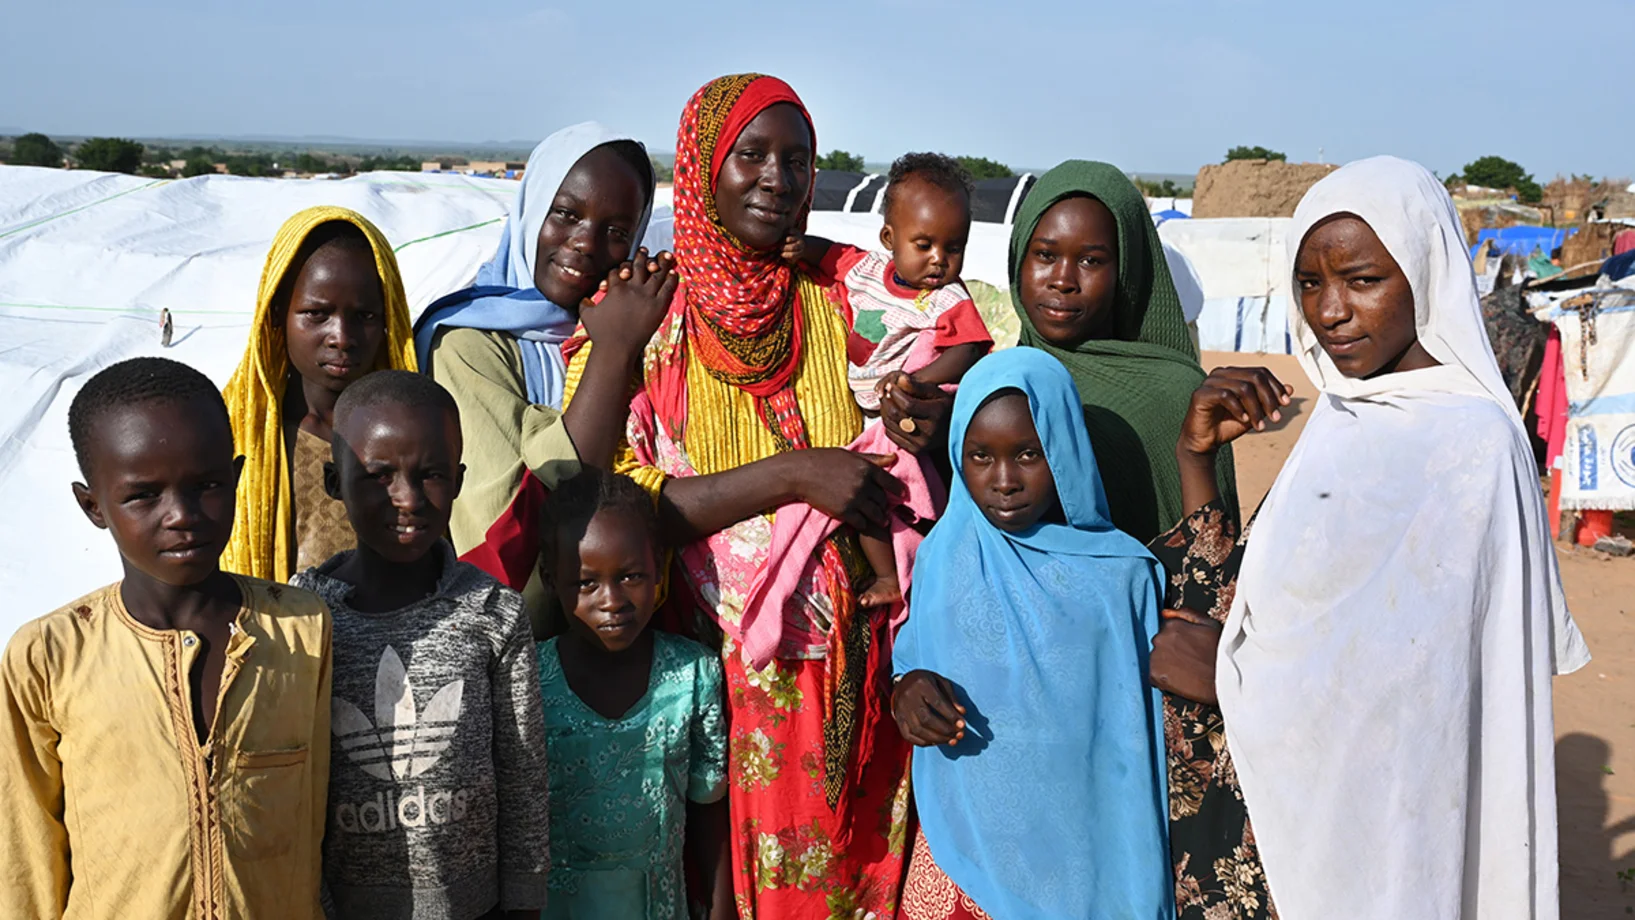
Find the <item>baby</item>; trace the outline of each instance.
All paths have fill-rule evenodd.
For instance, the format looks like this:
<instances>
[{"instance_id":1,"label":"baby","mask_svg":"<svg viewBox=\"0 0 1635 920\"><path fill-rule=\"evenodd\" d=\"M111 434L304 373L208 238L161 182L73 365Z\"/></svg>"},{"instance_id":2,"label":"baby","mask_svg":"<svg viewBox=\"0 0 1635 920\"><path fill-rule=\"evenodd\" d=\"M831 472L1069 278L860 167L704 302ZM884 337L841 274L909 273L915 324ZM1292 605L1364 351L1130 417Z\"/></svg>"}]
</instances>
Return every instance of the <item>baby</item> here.
<instances>
[{"instance_id":1,"label":"baby","mask_svg":"<svg viewBox=\"0 0 1635 920\"><path fill-rule=\"evenodd\" d=\"M853 316L853 331L848 341L849 379L859 406L871 416L878 416L882 395L904 374L918 383L942 386L954 385L992 347L992 338L960 276L971 222L971 178L953 158L933 153L911 153L893 163L884 195L880 242L887 252L870 252L808 235L785 252L839 282L838 288ZM858 600L862 607L900 602L902 595L892 543L883 533L861 534L862 547L877 578ZM906 433L912 433L912 419L901 422Z\"/></svg>"}]
</instances>

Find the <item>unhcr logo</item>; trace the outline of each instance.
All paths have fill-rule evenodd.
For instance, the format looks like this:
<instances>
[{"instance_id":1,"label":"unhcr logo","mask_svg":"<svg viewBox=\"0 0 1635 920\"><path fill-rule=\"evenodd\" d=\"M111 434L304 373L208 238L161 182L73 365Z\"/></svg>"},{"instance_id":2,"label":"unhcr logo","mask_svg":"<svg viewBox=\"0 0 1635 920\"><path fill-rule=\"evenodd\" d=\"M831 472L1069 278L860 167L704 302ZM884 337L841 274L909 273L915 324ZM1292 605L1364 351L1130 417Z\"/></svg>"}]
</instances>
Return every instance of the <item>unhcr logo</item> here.
<instances>
[{"instance_id":1,"label":"unhcr logo","mask_svg":"<svg viewBox=\"0 0 1635 920\"><path fill-rule=\"evenodd\" d=\"M335 695L332 699L332 729L336 749L371 777L389 781L417 778L433 767L450 744L458 726L463 690L463 680L454 680L436 692L423 710L417 714L412 686L400 657L389 644L381 655L375 685L375 720L373 724L356 705Z\"/></svg>"}]
</instances>

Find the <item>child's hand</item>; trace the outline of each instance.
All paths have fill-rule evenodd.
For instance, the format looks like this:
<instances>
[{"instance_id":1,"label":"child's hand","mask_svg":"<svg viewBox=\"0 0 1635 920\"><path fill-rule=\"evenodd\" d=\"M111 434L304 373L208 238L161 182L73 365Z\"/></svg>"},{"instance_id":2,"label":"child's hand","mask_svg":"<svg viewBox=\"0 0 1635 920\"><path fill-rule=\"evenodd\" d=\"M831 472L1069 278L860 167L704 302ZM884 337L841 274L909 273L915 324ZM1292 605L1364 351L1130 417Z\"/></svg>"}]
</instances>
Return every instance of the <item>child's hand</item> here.
<instances>
[{"instance_id":1,"label":"child's hand","mask_svg":"<svg viewBox=\"0 0 1635 920\"><path fill-rule=\"evenodd\" d=\"M633 259L612 270L599 287L607 294L599 303L581 308L581 319L589 336L597 348L610 349L634 359L646 345L667 312L680 278L674 270L674 258L668 251L652 257L642 247Z\"/></svg>"},{"instance_id":2,"label":"child's hand","mask_svg":"<svg viewBox=\"0 0 1635 920\"><path fill-rule=\"evenodd\" d=\"M1276 422L1282 420L1281 407L1290 405L1293 388L1281 382L1266 368L1221 367L1211 372L1193 395L1184 420L1178 447L1179 452L1196 456L1211 456L1222 446L1250 431L1264 430L1267 421Z\"/></svg>"},{"instance_id":3,"label":"child's hand","mask_svg":"<svg viewBox=\"0 0 1635 920\"><path fill-rule=\"evenodd\" d=\"M891 388L904 385L903 380L912 383L912 375L902 370L897 370L886 373L878 380L875 386L876 395L883 397Z\"/></svg>"},{"instance_id":4,"label":"child's hand","mask_svg":"<svg viewBox=\"0 0 1635 920\"><path fill-rule=\"evenodd\" d=\"M888 394L894 389L905 389L913 392L913 377L906 372L900 370L887 373L878 380L874 387L875 396L881 405L885 403ZM912 434L917 429L913 419L905 417L898 420L899 430L906 434Z\"/></svg>"},{"instance_id":5,"label":"child's hand","mask_svg":"<svg viewBox=\"0 0 1635 920\"><path fill-rule=\"evenodd\" d=\"M805 253L805 240L803 236L796 234L785 238L780 257L789 264L799 264L803 258Z\"/></svg>"},{"instance_id":6,"label":"child's hand","mask_svg":"<svg viewBox=\"0 0 1635 920\"><path fill-rule=\"evenodd\" d=\"M903 676L892 690L891 710L902 737L917 746L956 745L965 735L964 707L957 703L952 684L944 677L926 670L914 670Z\"/></svg>"}]
</instances>

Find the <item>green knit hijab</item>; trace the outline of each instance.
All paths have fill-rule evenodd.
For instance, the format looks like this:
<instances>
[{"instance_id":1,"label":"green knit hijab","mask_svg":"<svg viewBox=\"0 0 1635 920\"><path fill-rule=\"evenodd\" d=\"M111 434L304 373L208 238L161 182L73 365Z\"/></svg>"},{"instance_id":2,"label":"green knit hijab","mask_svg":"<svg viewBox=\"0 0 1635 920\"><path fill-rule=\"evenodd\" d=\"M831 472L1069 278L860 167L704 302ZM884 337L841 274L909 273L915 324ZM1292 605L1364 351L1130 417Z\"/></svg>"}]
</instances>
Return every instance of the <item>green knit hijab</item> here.
<instances>
[{"instance_id":1,"label":"green knit hijab","mask_svg":"<svg viewBox=\"0 0 1635 920\"><path fill-rule=\"evenodd\" d=\"M1040 177L1022 204L1013 224L1009 260L1012 303L1021 323L1020 344L1045 350L1063 363L1074 377L1084 405L1087 427L1105 485L1113 522L1127 533L1145 542L1175 526L1190 509L1183 508L1175 448L1191 395L1204 378L1158 236L1143 197L1121 170L1105 162L1066 161ZM1036 226L1054 204L1071 197L1091 197L1103 203L1115 217L1118 233L1118 277L1112 338L1088 341L1069 351L1050 344L1037 332L1023 305L1019 282L1021 265ZM1224 448L1219 463L1221 494L1231 516L1238 513L1231 450Z\"/></svg>"}]
</instances>

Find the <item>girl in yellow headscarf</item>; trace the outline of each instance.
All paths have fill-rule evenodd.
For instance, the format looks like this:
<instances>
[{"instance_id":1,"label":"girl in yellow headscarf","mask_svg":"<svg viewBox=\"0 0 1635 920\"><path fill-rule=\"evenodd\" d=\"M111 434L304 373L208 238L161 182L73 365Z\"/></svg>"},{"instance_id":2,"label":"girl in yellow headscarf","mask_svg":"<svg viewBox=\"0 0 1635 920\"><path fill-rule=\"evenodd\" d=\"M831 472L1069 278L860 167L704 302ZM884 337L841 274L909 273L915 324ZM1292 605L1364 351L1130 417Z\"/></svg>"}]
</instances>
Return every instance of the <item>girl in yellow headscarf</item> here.
<instances>
[{"instance_id":1,"label":"girl in yellow headscarf","mask_svg":"<svg viewBox=\"0 0 1635 920\"><path fill-rule=\"evenodd\" d=\"M329 460L332 412L341 391L366 374L379 369L417 369L405 290L393 251L383 234L361 214L342 208L325 206L304 209L285 222L276 236L261 277L254 320L245 355L224 390L238 448L246 457L237 495L234 531L221 564L225 570L279 582L356 544L343 504L324 491L324 463Z\"/></svg>"}]
</instances>

